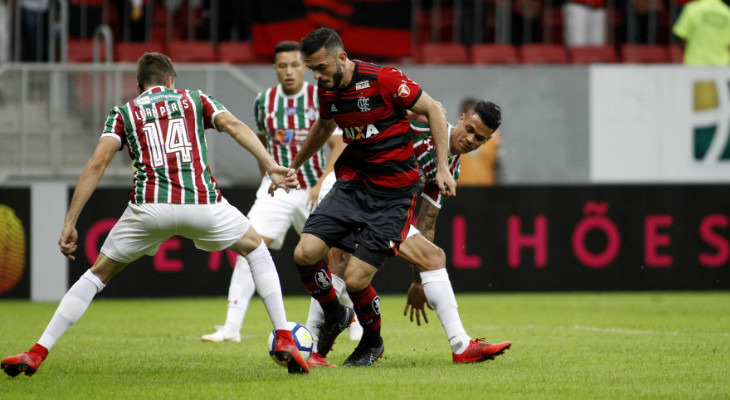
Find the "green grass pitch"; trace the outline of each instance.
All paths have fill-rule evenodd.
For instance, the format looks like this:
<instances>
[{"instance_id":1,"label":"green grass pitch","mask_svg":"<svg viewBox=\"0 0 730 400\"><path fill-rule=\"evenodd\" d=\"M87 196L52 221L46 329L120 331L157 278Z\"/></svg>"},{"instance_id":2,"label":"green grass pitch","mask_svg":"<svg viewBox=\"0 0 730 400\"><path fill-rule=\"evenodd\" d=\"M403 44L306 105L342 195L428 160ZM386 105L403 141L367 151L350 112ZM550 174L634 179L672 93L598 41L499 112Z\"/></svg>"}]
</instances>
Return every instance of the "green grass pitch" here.
<instances>
[{"instance_id":1,"label":"green grass pitch","mask_svg":"<svg viewBox=\"0 0 730 400\"><path fill-rule=\"evenodd\" d=\"M730 292L653 292L649 293L563 293L457 294L462 319L469 335L493 341L512 340L513 348L493 361L469 365L453 365L447 340L434 311L429 311L430 324L419 327L402 315L406 297L397 295L382 295L383 329L386 356L370 368L313 369L309 375L292 376L271 360L266 350L267 337L272 328L260 299L255 298L245 319L241 343L202 343L198 337L224 321L226 305L225 298L95 300L81 321L61 338L35 376L0 377L0 399L425 399L730 399ZM57 305L5 300L0 302L0 353L2 357L27 350L40 336ZM308 296L285 297L289 320L305 323L309 301ZM342 334L330 355L330 361L340 364L357 345Z\"/></svg>"}]
</instances>

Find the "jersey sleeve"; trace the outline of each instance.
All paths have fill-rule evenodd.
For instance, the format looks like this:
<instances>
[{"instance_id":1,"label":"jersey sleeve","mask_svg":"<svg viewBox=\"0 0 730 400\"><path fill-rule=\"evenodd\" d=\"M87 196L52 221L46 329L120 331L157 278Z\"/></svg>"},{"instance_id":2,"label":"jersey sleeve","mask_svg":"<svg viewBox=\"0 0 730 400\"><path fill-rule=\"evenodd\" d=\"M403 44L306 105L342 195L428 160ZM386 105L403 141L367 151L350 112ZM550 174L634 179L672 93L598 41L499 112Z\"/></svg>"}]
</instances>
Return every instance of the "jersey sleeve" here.
<instances>
[{"instance_id":1,"label":"jersey sleeve","mask_svg":"<svg viewBox=\"0 0 730 400\"><path fill-rule=\"evenodd\" d=\"M256 123L257 129L257 134L260 136L264 136L266 132L265 121L266 114L264 109L265 105L265 92L260 92L257 96L254 102L254 118Z\"/></svg>"},{"instance_id":2,"label":"jersey sleeve","mask_svg":"<svg viewBox=\"0 0 730 400\"><path fill-rule=\"evenodd\" d=\"M435 181L427 181L424 185L422 190L421 197L428 201L433 205L439 209L441 209L443 202L443 197L440 193L438 186Z\"/></svg>"},{"instance_id":3,"label":"jersey sleeve","mask_svg":"<svg viewBox=\"0 0 730 400\"><path fill-rule=\"evenodd\" d=\"M323 98L322 93L323 89L318 88L317 97L319 105L319 116L324 119L331 119L332 115L330 111L330 107L331 107L330 103Z\"/></svg>"},{"instance_id":4,"label":"jersey sleeve","mask_svg":"<svg viewBox=\"0 0 730 400\"><path fill-rule=\"evenodd\" d=\"M216 116L222 112L227 112L227 109L219 102L212 97L200 91L200 99L202 104L204 120L204 128L207 129L213 128L216 129L214 122Z\"/></svg>"},{"instance_id":5,"label":"jersey sleeve","mask_svg":"<svg viewBox=\"0 0 730 400\"><path fill-rule=\"evenodd\" d=\"M114 107L110 112L105 123L101 137L113 137L117 139L120 143L119 150L121 150L126 140L125 126L124 119L119 108L120 107Z\"/></svg>"},{"instance_id":6,"label":"jersey sleeve","mask_svg":"<svg viewBox=\"0 0 730 400\"><path fill-rule=\"evenodd\" d=\"M406 76L402 71L392 67L384 67L378 76L378 83L381 90L381 96L385 99L389 99L399 106L405 108L410 108L415 104L422 94L422 90L419 85Z\"/></svg>"}]
</instances>

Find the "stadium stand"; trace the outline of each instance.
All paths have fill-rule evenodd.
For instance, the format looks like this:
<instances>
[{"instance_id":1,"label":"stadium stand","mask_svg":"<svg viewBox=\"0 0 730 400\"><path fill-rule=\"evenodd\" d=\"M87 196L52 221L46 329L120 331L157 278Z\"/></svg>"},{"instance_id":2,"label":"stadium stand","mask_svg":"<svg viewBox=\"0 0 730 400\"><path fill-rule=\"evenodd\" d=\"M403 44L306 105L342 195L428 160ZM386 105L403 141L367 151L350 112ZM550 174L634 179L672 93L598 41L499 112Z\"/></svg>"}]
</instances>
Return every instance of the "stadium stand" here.
<instances>
[{"instance_id":1,"label":"stadium stand","mask_svg":"<svg viewBox=\"0 0 730 400\"><path fill-rule=\"evenodd\" d=\"M621 57L624 63L669 63L669 54L667 48L664 46L629 43L626 43L621 46Z\"/></svg>"},{"instance_id":2,"label":"stadium stand","mask_svg":"<svg viewBox=\"0 0 730 400\"><path fill-rule=\"evenodd\" d=\"M469 59L466 46L458 43L425 43L418 49L417 58L417 62L428 65L443 64L467 64Z\"/></svg>"},{"instance_id":3,"label":"stadium stand","mask_svg":"<svg viewBox=\"0 0 730 400\"><path fill-rule=\"evenodd\" d=\"M471 63L475 65L494 64L516 64L520 62L516 48L510 44L479 44L477 45L473 45L470 50L471 58Z\"/></svg>"},{"instance_id":4,"label":"stadium stand","mask_svg":"<svg viewBox=\"0 0 730 400\"><path fill-rule=\"evenodd\" d=\"M253 52L252 44L250 42L238 41L233 41L229 42L223 42L219 43L216 49L217 57L217 61L233 64L245 64L254 62L257 60Z\"/></svg>"},{"instance_id":5,"label":"stadium stand","mask_svg":"<svg viewBox=\"0 0 730 400\"><path fill-rule=\"evenodd\" d=\"M214 62L218 60L213 44L208 41L195 40L197 41L171 41L166 44L167 54L173 62Z\"/></svg>"},{"instance_id":6,"label":"stadium stand","mask_svg":"<svg viewBox=\"0 0 730 400\"><path fill-rule=\"evenodd\" d=\"M619 61L616 49L612 46L608 45L606 46L585 46L573 47L569 49L569 58L571 64L611 63L616 63Z\"/></svg>"},{"instance_id":7,"label":"stadium stand","mask_svg":"<svg viewBox=\"0 0 730 400\"><path fill-rule=\"evenodd\" d=\"M568 62L568 58L567 53L563 45L555 44L526 44L520 47L520 53L522 64L549 64L560 63L564 64Z\"/></svg>"}]
</instances>

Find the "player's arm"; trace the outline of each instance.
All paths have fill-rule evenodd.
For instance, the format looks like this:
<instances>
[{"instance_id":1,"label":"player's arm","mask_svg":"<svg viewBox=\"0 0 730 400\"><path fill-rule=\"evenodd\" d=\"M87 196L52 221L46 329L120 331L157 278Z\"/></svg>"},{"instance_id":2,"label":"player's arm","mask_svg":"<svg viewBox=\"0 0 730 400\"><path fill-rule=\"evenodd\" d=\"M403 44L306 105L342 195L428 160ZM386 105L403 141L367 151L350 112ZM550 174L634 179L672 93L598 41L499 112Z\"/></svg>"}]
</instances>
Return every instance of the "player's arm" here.
<instances>
[{"instance_id":1,"label":"player's arm","mask_svg":"<svg viewBox=\"0 0 730 400\"><path fill-rule=\"evenodd\" d=\"M120 146L120 142L116 138L110 137L101 137L92 156L85 165L75 187L70 206L65 217L64 224L59 241L60 250L64 255L73 260L75 258L72 254L77 248L77 244L78 234L75 227L82 210L96 188L104 173Z\"/></svg>"},{"instance_id":2,"label":"player's arm","mask_svg":"<svg viewBox=\"0 0 730 400\"><path fill-rule=\"evenodd\" d=\"M259 132L258 137L260 141L265 148L267 148L268 144L266 138L266 133L262 132ZM261 176L264 177L266 173L266 170L264 166L261 162L258 162L260 173Z\"/></svg>"},{"instance_id":3,"label":"player's arm","mask_svg":"<svg viewBox=\"0 0 730 400\"><path fill-rule=\"evenodd\" d=\"M277 187L283 188L288 192L290 188L299 188L295 171L285 167L278 165L270 155L256 134L244 123L229 112L221 112L215 116L215 125L219 131L228 133L236 142L250 152L264 168L271 178L273 184Z\"/></svg>"},{"instance_id":4,"label":"player's arm","mask_svg":"<svg viewBox=\"0 0 730 400\"><path fill-rule=\"evenodd\" d=\"M456 182L450 172L448 164L448 144L447 123L440 104L432 98L424 91L411 109L415 113L424 115L428 117L429 125L436 149L438 162L438 168L436 178L436 182L442 195L453 196L456 194Z\"/></svg>"},{"instance_id":5,"label":"player's arm","mask_svg":"<svg viewBox=\"0 0 730 400\"><path fill-rule=\"evenodd\" d=\"M310 131L300 150L290 165L292 169L297 170L310 158L327 143L336 127L336 124L333 119L324 119L320 117L314 123L310 129Z\"/></svg>"},{"instance_id":6,"label":"player's arm","mask_svg":"<svg viewBox=\"0 0 730 400\"><path fill-rule=\"evenodd\" d=\"M310 207L314 208L317 204L318 199L322 183L329 173L331 173L334 169L335 162L344 149L345 145L341 135L331 135L327 142L330 148L330 152L323 172L317 183L311 188L309 198L307 203Z\"/></svg>"}]
</instances>

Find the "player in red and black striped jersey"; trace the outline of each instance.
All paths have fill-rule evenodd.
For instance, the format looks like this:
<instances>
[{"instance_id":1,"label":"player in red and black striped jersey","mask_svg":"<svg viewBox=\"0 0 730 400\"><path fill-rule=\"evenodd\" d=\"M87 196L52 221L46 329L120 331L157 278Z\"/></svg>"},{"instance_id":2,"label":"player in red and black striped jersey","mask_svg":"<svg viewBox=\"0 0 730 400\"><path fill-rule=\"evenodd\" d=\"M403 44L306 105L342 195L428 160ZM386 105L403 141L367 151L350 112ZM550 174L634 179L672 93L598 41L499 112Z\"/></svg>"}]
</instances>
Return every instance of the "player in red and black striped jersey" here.
<instances>
[{"instance_id":1,"label":"player in red and black striped jersey","mask_svg":"<svg viewBox=\"0 0 730 400\"><path fill-rule=\"evenodd\" d=\"M428 116L439 162L435 180L444 195L455 195L456 184L448 169L448 150L445 119L440 105L404 74L397 69L349 59L339 36L333 29L321 28L310 33L301 43L307 67L311 69L318 84L320 115L291 167L296 169L325 143L337 125L343 130L343 139L348 145L335 164L337 180L332 190L308 219L295 252L295 262L306 290L321 304L326 315L320 333L317 352L326 355L336 337L352 320L355 312L364 330L360 343L343 365L369 366L383 355L384 347L380 331L381 322L378 296L370 283L377 269L387 257L398 255L398 245L405 239L414 209L418 184L418 167L414 158L413 137L406 113L408 109ZM358 245L345 269L346 287L356 310L341 306L331 285L331 275L323 259L329 249L351 234Z\"/></svg>"},{"instance_id":2,"label":"player in red and black striped jersey","mask_svg":"<svg viewBox=\"0 0 730 400\"><path fill-rule=\"evenodd\" d=\"M95 295L103 289L115 275L141 256L156 253L161 243L176 235L191 238L197 248L207 251L231 250L248 259L259 294L264 292L263 301L276 331L275 358L288 366L289 373L305 373L309 370L288 329L278 274L270 254L262 238L245 216L222 197L209 168L204 130L210 127L229 134L236 142L255 156L274 182L273 187L299 188L295 171L277 164L253 132L219 103L201 92L175 89L176 72L169 58L161 53L145 53L137 62L138 97L112 110L93 154L80 175L67 213L59 241L61 253L74 260L78 237L75 225L81 212L117 151L127 144L135 169L133 194L125 211L111 230L96 261L65 294L46 329L36 344L27 352L4 358L0 366L11 377L24 373L29 376L35 373L59 338L82 317Z\"/></svg>"}]
</instances>

